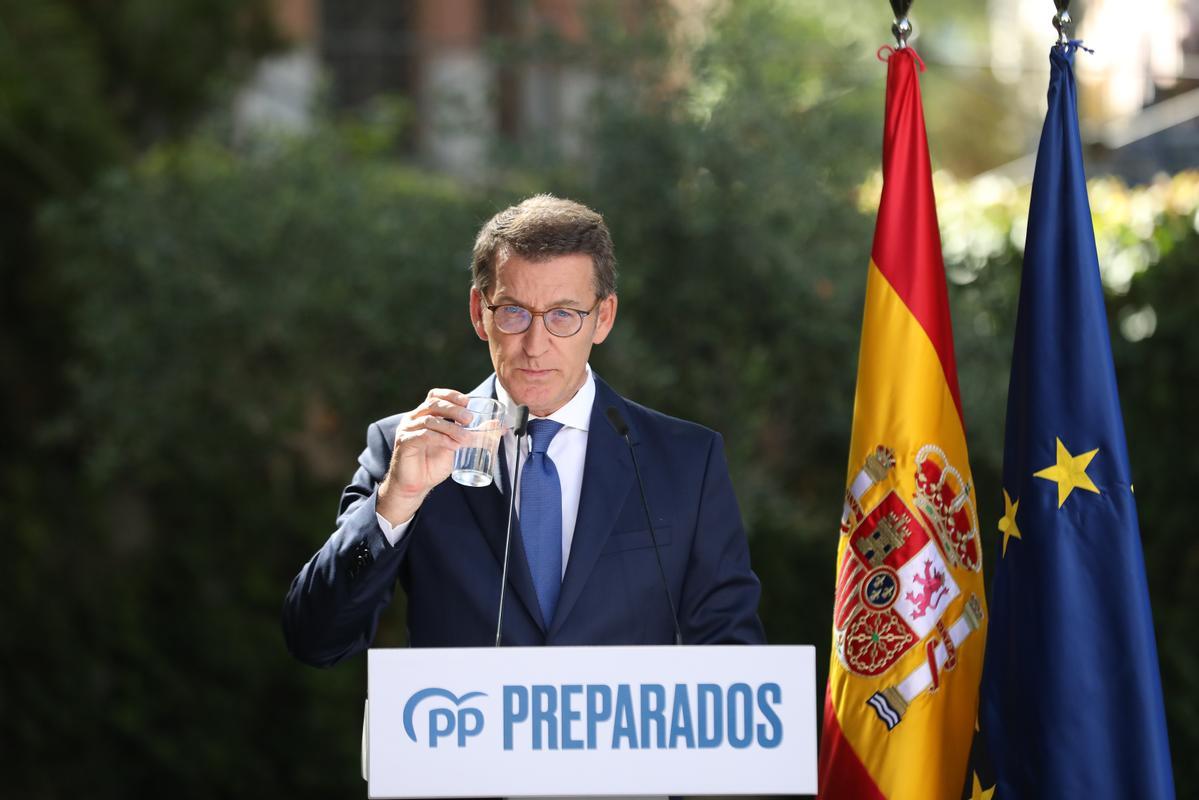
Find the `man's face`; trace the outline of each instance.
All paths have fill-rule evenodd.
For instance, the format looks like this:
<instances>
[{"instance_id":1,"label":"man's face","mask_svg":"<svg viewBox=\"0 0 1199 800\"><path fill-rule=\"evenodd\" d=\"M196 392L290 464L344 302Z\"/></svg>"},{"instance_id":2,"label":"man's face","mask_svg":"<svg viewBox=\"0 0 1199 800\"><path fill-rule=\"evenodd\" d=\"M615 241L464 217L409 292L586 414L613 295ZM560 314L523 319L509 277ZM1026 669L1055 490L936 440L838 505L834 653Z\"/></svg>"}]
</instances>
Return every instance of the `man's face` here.
<instances>
[{"instance_id":1,"label":"man's face","mask_svg":"<svg viewBox=\"0 0 1199 800\"><path fill-rule=\"evenodd\" d=\"M490 297L482 297L477 289L471 288L470 312L473 325L479 337L488 342L493 366L502 383L515 401L528 406L533 415L544 417L556 411L568 402L582 385L591 348L606 338L615 320L617 298L612 294L597 305L592 258L585 254L569 254L535 262L514 254L501 261L496 268ZM591 312L576 335L563 338L550 334L541 317L535 317L524 333L506 334L496 327L493 313L486 305L519 305L535 313L554 308L566 308Z\"/></svg>"}]
</instances>

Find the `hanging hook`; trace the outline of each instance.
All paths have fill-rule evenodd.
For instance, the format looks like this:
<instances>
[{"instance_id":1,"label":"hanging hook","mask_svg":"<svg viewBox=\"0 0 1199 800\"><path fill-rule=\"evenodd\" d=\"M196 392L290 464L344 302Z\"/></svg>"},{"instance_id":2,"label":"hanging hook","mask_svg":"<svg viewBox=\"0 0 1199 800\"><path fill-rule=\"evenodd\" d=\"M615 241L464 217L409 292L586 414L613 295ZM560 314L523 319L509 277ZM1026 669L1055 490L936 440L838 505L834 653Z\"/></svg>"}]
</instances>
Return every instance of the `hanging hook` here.
<instances>
[{"instance_id":1,"label":"hanging hook","mask_svg":"<svg viewBox=\"0 0 1199 800\"><path fill-rule=\"evenodd\" d=\"M1067 27L1073 22L1068 10L1069 4L1069 0L1055 0L1055 4L1057 12L1052 21L1054 27L1058 32L1058 39L1057 44L1064 47L1068 44L1069 39Z\"/></svg>"},{"instance_id":2,"label":"hanging hook","mask_svg":"<svg viewBox=\"0 0 1199 800\"><path fill-rule=\"evenodd\" d=\"M895 17L892 27L892 33L896 40L899 49L907 47L907 40L912 31L912 25L908 18L908 13L912 4L913 0L889 0Z\"/></svg>"}]
</instances>

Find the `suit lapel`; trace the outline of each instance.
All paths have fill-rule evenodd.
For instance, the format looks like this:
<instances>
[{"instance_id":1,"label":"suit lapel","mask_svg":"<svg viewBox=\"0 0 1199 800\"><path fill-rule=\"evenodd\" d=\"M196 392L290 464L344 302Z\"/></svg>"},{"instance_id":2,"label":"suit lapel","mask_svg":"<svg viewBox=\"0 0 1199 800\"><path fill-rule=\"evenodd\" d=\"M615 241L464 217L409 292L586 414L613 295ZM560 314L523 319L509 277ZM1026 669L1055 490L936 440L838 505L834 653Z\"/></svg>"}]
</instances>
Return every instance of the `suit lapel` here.
<instances>
[{"instance_id":1,"label":"suit lapel","mask_svg":"<svg viewBox=\"0 0 1199 800\"><path fill-rule=\"evenodd\" d=\"M488 487L475 488L458 486L480 529L501 568L503 564L506 534L506 519L511 481L508 475L505 445L501 440L498 455L503 488L493 484ZM546 626L543 620L524 550L518 522L514 520L508 570L508 583L537 625L544 631ZM469 393L473 396L495 396L494 384L495 376L493 375Z\"/></svg>"},{"instance_id":2,"label":"suit lapel","mask_svg":"<svg viewBox=\"0 0 1199 800\"><path fill-rule=\"evenodd\" d=\"M615 524L616 518L633 484L633 468L624 439L618 436L604 415L608 406L615 406L628 418L624 401L596 376L596 393L590 420L580 501L570 553L554 617L549 627L549 635L553 636L562 625L580 595Z\"/></svg>"}]
</instances>

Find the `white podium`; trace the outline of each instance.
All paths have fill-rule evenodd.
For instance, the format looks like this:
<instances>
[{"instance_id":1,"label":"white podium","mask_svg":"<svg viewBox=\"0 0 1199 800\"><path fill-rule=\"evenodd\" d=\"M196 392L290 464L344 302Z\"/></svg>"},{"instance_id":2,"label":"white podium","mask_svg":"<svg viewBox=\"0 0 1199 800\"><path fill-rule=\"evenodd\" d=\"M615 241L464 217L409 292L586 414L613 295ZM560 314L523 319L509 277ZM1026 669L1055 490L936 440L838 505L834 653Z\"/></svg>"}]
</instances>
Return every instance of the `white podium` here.
<instances>
[{"instance_id":1,"label":"white podium","mask_svg":"<svg viewBox=\"0 0 1199 800\"><path fill-rule=\"evenodd\" d=\"M817 780L815 652L812 646L659 646L424 649L378 649L368 652L368 712L364 721L364 770L370 798L457 797L816 794Z\"/></svg>"}]
</instances>

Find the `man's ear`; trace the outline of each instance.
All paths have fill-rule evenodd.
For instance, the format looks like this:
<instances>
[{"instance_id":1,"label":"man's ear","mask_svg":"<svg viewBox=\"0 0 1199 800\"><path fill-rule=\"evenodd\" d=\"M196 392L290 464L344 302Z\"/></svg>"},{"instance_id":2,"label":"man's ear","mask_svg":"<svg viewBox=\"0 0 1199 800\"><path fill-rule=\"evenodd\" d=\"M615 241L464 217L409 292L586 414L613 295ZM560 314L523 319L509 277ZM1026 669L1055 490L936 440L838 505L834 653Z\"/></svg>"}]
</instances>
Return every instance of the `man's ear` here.
<instances>
[{"instance_id":1,"label":"man's ear","mask_svg":"<svg viewBox=\"0 0 1199 800\"><path fill-rule=\"evenodd\" d=\"M600 344L606 339L614 324L617 311L618 299L616 294L611 294L600 302L596 312L597 316L597 323L592 340L592 344Z\"/></svg>"},{"instance_id":2,"label":"man's ear","mask_svg":"<svg viewBox=\"0 0 1199 800\"><path fill-rule=\"evenodd\" d=\"M471 322L478 337L485 342L489 339L483 322L483 299L481 294L478 289L472 286L470 290L469 307Z\"/></svg>"}]
</instances>

